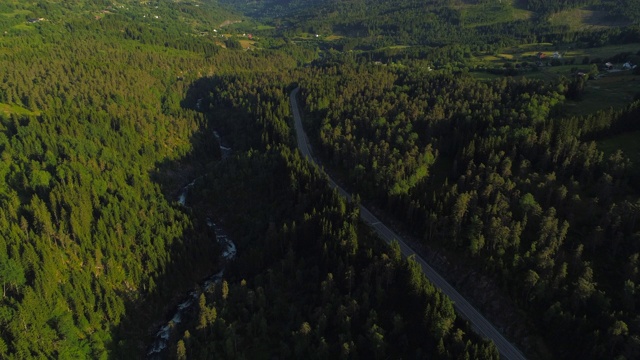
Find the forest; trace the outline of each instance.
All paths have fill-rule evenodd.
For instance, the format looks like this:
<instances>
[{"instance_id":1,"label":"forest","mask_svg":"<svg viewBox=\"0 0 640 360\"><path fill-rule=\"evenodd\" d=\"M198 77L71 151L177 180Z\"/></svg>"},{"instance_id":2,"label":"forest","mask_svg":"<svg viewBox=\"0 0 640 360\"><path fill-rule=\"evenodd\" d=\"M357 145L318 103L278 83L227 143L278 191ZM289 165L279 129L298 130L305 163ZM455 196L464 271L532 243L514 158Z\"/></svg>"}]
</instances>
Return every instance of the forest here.
<instances>
[{"instance_id":1,"label":"forest","mask_svg":"<svg viewBox=\"0 0 640 360\"><path fill-rule=\"evenodd\" d=\"M357 203L347 203L329 188L325 178L296 152L287 122L289 115L288 91L291 77L276 74L260 73L241 76L214 77L203 82L199 91L210 94L205 100L211 110L211 120L225 135L236 153L232 157L212 167L198 186L203 196L192 205L220 216L231 233L235 234L240 251L246 252L229 266L232 276L200 296L197 311L192 324L180 329L181 334L171 352L176 358L206 358L212 356L227 358L270 358L275 355L290 358L386 358L390 356L425 358L469 358L498 359L494 345L478 338L454 312L451 301L425 279L417 263L402 258L399 247L386 248L359 221Z\"/></svg>"},{"instance_id":2,"label":"forest","mask_svg":"<svg viewBox=\"0 0 640 360\"><path fill-rule=\"evenodd\" d=\"M115 11L99 20L87 15L84 3L71 3L46 9L47 1L30 10L6 6L2 10L19 15L2 17L10 28L2 36L0 101L3 107L0 116L0 269L3 296L0 302L0 358L17 359L44 358L79 359L127 358L131 351L142 354L152 325L164 315L168 303L213 270L208 260L219 251L216 244L203 234L203 224L175 204L178 187L189 181L197 168L219 157L215 140L203 137L209 127L202 114L181 105L191 83L205 73L250 69L265 61L285 68L296 61L268 51L259 55L232 51L223 52L211 41L192 41L192 35L161 32L161 28L137 27L128 14ZM46 19L33 24L26 22L28 12ZM160 32L169 40L161 44ZM173 27L184 29L184 25L174 22Z\"/></svg>"},{"instance_id":3,"label":"forest","mask_svg":"<svg viewBox=\"0 0 640 360\"><path fill-rule=\"evenodd\" d=\"M566 116L562 107L572 83L549 84L541 81L507 79L483 83L467 75L422 74L373 65L344 63L315 67L301 83L307 111L311 116L308 125L325 161L365 198L385 209L428 245L442 247L468 260L497 282L545 339L552 356L562 358L576 355L587 358L625 357L634 358L640 354L637 303L637 276L640 228L637 221L640 209L638 167L620 150L607 156L597 148L596 141L621 133L637 132L640 103L635 102L622 110L607 110L581 117Z\"/></svg>"},{"instance_id":4,"label":"forest","mask_svg":"<svg viewBox=\"0 0 640 360\"><path fill-rule=\"evenodd\" d=\"M413 238L413 246L437 265L528 358L640 358L640 223L640 156L632 145L640 132L640 71L621 72L619 83L638 91L634 98L620 97L622 105L581 109L596 90L604 61L630 62L640 54L637 5L632 1L522 1L496 6L486 1L409 1L289 2L65 1L40 0L28 3L8 1L0 7L0 359L143 359L160 327L189 290L202 289L191 315L174 329L160 358L342 358L499 359L497 346L477 333L455 310L452 301L427 280L415 259L402 257L398 243L388 247L359 219L359 204L373 206L382 218ZM480 78L475 58L541 42L581 50L618 45L622 52L561 65L589 69L585 77L573 71L551 79L540 76L546 69L505 60L504 69ZM288 94L299 86L306 129L323 169L358 196L346 201L328 185L326 174L297 153ZM578 29L548 21L550 16L574 9L626 17L621 25ZM236 242L239 256L230 263L219 260L222 250L208 224L214 218ZM203 280L225 268L223 280L204 291ZM191 184L188 207L177 201L186 184ZM475 280L480 279L493 289L483 298ZM231 153L222 157L221 142Z\"/></svg>"}]
</instances>

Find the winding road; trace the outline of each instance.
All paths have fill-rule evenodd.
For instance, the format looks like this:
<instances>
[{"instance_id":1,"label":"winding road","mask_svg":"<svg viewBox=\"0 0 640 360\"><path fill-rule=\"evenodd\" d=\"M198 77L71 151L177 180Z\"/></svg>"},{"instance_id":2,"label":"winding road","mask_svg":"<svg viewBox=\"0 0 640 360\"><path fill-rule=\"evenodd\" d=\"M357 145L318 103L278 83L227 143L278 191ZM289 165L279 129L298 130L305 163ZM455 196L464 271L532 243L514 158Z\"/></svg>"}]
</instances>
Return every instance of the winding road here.
<instances>
[{"instance_id":1,"label":"winding road","mask_svg":"<svg viewBox=\"0 0 640 360\"><path fill-rule=\"evenodd\" d=\"M389 244L394 240L398 241L403 255L407 257L413 255L415 259L421 266L426 277L454 302L454 307L461 316L469 321L477 332L495 343L502 358L512 360L526 359L521 352L513 345L483 316L418 254L409 247L404 239L386 226L366 208L360 205L360 215L362 220L377 232L382 239ZM303 156L315 165L319 166L312 155L312 151L306 134L302 126L300 111L297 101L298 87L291 92L290 97L298 147ZM350 200L351 195L337 184L329 177L330 185L339 191L341 195Z\"/></svg>"}]
</instances>

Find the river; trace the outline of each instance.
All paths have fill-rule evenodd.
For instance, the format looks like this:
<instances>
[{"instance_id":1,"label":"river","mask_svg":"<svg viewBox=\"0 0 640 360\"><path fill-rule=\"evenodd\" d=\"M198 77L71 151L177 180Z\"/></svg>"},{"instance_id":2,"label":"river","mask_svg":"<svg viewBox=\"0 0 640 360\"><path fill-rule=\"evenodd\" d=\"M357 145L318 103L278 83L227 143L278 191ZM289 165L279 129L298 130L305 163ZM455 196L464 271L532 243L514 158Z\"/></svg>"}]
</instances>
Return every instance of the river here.
<instances>
[{"instance_id":1,"label":"river","mask_svg":"<svg viewBox=\"0 0 640 360\"><path fill-rule=\"evenodd\" d=\"M175 328L183 321L185 317L190 311L202 293L221 281L223 277L225 268L210 276L197 288L192 290L187 294L182 302L178 304L171 319L162 326L157 332L154 340L147 352L147 359L152 360L166 359L168 354L166 352L170 338ZM235 258L237 251L235 243L229 237L220 226L215 223L212 219L207 218L207 225L213 230L216 235L216 241L222 246L221 263L227 263ZM183 187L177 200L182 206L187 207L187 203L189 192L194 185L201 177L195 179L187 185ZM213 134L220 145L221 156L223 160L229 157L231 153L231 148L222 145L220 136L215 130Z\"/></svg>"}]
</instances>

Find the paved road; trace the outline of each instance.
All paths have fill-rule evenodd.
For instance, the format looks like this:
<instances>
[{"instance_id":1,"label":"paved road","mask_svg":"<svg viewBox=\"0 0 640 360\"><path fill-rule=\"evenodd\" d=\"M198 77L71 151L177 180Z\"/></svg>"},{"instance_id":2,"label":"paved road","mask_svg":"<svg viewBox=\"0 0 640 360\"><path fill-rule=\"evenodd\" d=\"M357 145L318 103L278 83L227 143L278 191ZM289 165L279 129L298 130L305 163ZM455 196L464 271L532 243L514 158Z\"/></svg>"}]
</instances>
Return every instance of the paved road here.
<instances>
[{"instance_id":1,"label":"paved road","mask_svg":"<svg viewBox=\"0 0 640 360\"><path fill-rule=\"evenodd\" d=\"M424 273L428 279L452 300L458 313L470 322L478 333L491 340L496 344L502 358L512 360L526 359L519 350L501 335L491 323L487 320L420 256L409 247L404 239L390 229L384 224L366 208L361 205L360 212L362 220L375 230L382 239L389 244L396 239L404 256L413 255L422 268ZM296 97L300 88L295 88L290 96L296 134L299 149L306 158L317 166L316 162L312 155L312 151L302 125L300 112ZM349 199L352 195L336 184L329 176L329 181L332 187L337 189L341 195Z\"/></svg>"}]
</instances>

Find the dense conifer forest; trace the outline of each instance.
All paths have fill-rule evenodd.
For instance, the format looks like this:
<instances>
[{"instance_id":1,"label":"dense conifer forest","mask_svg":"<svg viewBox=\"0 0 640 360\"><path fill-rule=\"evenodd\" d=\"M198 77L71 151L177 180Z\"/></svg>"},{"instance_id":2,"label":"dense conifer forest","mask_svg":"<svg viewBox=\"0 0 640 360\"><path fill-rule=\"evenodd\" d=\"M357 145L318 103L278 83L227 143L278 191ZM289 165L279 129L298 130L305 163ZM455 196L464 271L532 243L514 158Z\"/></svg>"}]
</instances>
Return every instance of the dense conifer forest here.
<instances>
[{"instance_id":1,"label":"dense conifer forest","mask_svg":"<svg viewBox=\"0 0 640 360\"><path fill-rule=\"evenodd\" d=\"M620 150L605 157L594 141L614 134L639 130L637 102L620 111L609 110L582 117L562 117L561 104L570 86L523 79L479 83L467 75L439 75L420 76L404 70L395 71L379 66L341 66L320 68L302 83L308 111L316 117L312 123L323 158L342 172L346 181L359 190L362 196L372 200L393 214L427 244L436 243L466 257L485 273L495 278L519 307L531 314L531 320L546 338L556 355L563 358L573 356L602 358L614 354L632 358L638 355L636 302L638 238L638 171Z\"/></svg>"},{"instance_id":2,"label":"dense conifer forest","mask_svg":"<svg viewBox=\"0 0 640 360\"><path fill-rule=\"evenodd\" d=\"M188 291L203 289L203 280L225 268L223 280L201 294L183 323L169 323L173 330L161 358L346 358L395 358L499 359L497 346L478 335L454 309L452 301L427 280L415 259L402 257L398 243L388 247L359 219L359 203L365 203L408 236L426 259L437 260L451 282L458 285L528 358L640 358L640 223L640 148L636 147L640 129L640 78L634 64L640 62L640 15L635 1L320 1L213 2L57 1L5 2L0 9L0 358L120 359L145 357L156 333ZM329 186L326 175L301 157L296 147L288 94L299 86L305 125L317 157L328 172L358 196L348 202ZM210 219L222 225L238 245L236 260L224 262ZM468 268L491 284L496 300L474 295L474 284L453 269ZM485 306L487 300L518 316L516 325ZM179 193L190 182L188 207L179 203ZM584 23L563 21L577 14L585 15Z\"/></svg>"},{"instance_id":3,"label":"dense conifer forest","mask_svg":"<svg viewBox=\"0 0 640 360\"><path fill-rule=\"evenodd\" d=\"M175 357L203 358L213 354L225 358L267 358L277 355L287 358L385 358L389 356L427 358L435 356L442 358L499 358L492 344L480 340L454 312L451 302L425 279L417 263L402 259L399 248L386 249L366 228L359 224L357 204L347 203L328 187L326 179L294 151L289 126L288 77L260 73L243 76L214 77L205 81L209 95L206 100L212 110L212 120L228 137L237 154L212 168L201 183L203 197L195 206L213 207L214 214L221 214L230 231L238 236L239 245L246 253L229 266L234 276L200 297L196 321L185 329L175 347Z\"/></svg>"}]
</instances>

